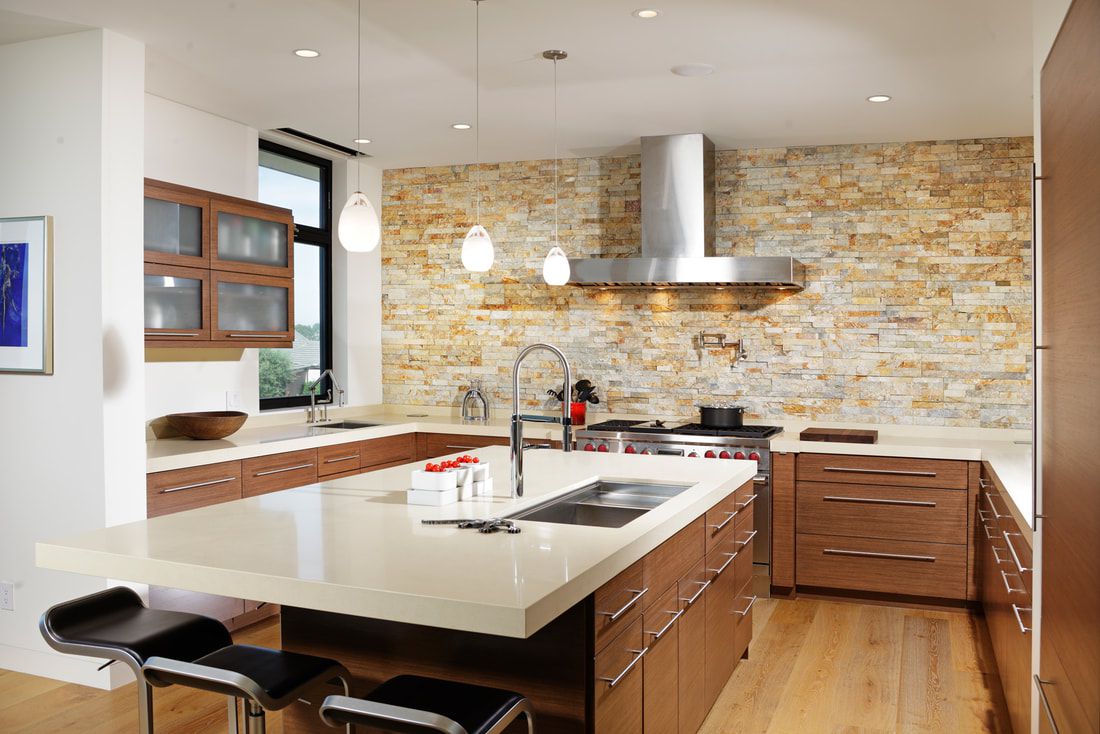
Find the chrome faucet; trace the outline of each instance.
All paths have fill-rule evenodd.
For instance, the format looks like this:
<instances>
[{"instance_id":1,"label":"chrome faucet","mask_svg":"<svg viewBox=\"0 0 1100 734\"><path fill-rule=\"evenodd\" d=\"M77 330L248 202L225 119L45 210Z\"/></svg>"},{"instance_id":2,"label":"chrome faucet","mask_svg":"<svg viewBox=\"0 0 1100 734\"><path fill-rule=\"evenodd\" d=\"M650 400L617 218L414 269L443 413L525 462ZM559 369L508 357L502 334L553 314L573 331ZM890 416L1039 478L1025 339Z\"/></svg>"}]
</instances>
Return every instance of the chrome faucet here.
<instances>
[{"instance_id":1,"label":"chrome faucet","mask_svg":"<svg viewBox=\"0 0 1100 734\"><path fill-rule=\"evenodd\" d=\"M326 369L319 377L306 388L310 396L310 405L307 417L307 423L329 422L327 407L333 403L333 389L327 390L327 401L319 403L317 401L317 389L326 376L330 377L337 396L337 407L342 407L344 403L344 390L341 389L334 373L331 369ZM320 418L318 418L318 408L321 408Z\"/></svg>"},{"instance_id":2,"label":"chrome faucet","mask_svg":"<svg viewBox=\"0 0 1100 734\"><path fill-rule=\"evenodd\" d=\"M482 384L480 380L474 380L470 388L463 397L461 408L461 418L463 422L488 422L490 415L490 410L488 401L482 390Z\"/></svg>"},{"instance_id":3,"label":"chrome faucet","mask_svg":"<svg viewBox=\"0 0 1100 734\"><path fill-rule=\"evenodd\" d=\"M562 443L562 451L572 451L572 433L570 413L570 402L566 399L562 404L562 414L560 418L541 415L525 415L520 413L519 404L519 370L524 359L533 351L542 350L548 351L555 355L561 363L564 372L563 395L569 396L571 388L571 371L569 363L563 352L558 348L548 344L538 343L526 347L520 351L513 368L513 413L511 421L510 449L511 461L511 481L512 497L523 497L523 421L559 423L563 426Z\"/></svg>"}]
</instances>

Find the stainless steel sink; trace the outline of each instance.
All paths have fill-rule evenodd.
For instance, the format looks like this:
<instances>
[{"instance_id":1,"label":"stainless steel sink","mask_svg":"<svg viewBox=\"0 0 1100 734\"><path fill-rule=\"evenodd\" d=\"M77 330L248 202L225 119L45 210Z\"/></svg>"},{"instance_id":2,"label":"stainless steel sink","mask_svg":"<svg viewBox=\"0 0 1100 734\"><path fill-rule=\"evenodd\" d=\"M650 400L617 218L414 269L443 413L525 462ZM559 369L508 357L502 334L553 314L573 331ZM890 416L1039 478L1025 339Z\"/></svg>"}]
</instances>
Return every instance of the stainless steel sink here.
<instances>
[{"instance_id":1,"label":"stainless steel sink","mask_svg":"<svg viewBox=\"0 0 1100 734\"><path fill-rule=\"evenodd\" d=\"M603 527L621 527L687 489L693 485L665 484L601 480L569 493L508 516L508 519Z\"/></svg>"},{"instance_id":2,"label":"stainless steel sink","mask_svg":"<svg viewBox=\"0 0 1100 734\"><path fill-rule=\"evenodd\" d=\"M343 422L324 423L314 425L318 428L335 429L352 429L374 427L382 424L354 421L341 421Z\"/></svg>"}]
</instances>

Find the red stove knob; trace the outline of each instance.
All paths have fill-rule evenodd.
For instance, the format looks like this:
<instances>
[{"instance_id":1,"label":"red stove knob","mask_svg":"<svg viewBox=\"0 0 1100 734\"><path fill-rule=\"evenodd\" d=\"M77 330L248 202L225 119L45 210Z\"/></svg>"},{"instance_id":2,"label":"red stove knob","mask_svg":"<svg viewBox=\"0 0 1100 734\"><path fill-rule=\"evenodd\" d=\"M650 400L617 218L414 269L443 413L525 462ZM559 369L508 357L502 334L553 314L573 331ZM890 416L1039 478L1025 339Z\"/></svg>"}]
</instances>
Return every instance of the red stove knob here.
<instances>
[{"instance_id":1,"label":"red stove knob","mask_svg":"<svg viewBox=\"0 0 1100 734\"><path fill-rule=\"evenodd\" d=\"M719 453L719 458L724 459L730 459L731 457L730 453L724 450Z\"/></svg>"},{"instance_id":2,"label":"red stove knob","mask_svg":"<svg viewBox=\"0 0 1100 734\"><path fill-rule=\"evenodd\" d=\"M738 460L743 460L746 458L744 452L740 451L738 451L734 454L734 458Z\"/></svg>"},{"instance_id":3,"label":"red stove knob","mask_svg":"<svg viewBox=\"0 0 1100 734\"><path fill-rule=\"evenodd\" d=\"M759 453L754 451L755 452L750 452L748 456L749 459L755 461L759 461L760 457Z\"/></svg>"},{"instance_id":4,"label":"red stove knob","mask_svg":"<svg viewBox=\"0 0 1100 734\"><path fill-rule=\"evenodd\" d=\"M693 451L694 452L689 453L688 456L690 458L696 458L699 456L698 453Z\"/></svg>"},{"instance_id":5,"label":"red stove knob","mask_svg":"<svg viewBox=\"0 0 1100 734\"><path fill-rule=\"evenodd\" d=\"M711 450L707 450L704 454L705 458L716 458L716 456L715 452Z\"/></svg>"},{"instance_id":6,"label":"red stove knob","mask_svg":"<svg viewBox=\"0 0 1100 734\"><path fill-rule=\"evenodd\" d=\"M596 450L594 445L590 443L587 443L583 448L584 451L592 452Z\"/></svg>"},{"instance_id":7,"label":"red stove knob","mask_svg":"<svg viewBox=\"0 0 1100 734\"><path fill-rule=\"evenodd\" d=\"M597 452L605 453L609 451L609 449L607 445L606 444L602 444L597 447Z\"/></svg>"},{"instance_id":8,"label":"red stove knob","mask_svg":"<svg viewBox=\"0 0 1100 734\"><path fill-rule=\"evenodd\" d=\"M634 446L632 445L628 445L625 450L625 453L631 454L635 454L636 450Z\"/></svg>"},{"instance_id":9,"label":"red stove knob","mask_svg":"<svg viewBox=\"0 0 1100 734\"><path fill-rule=\"evenodd\" d=\"M649 448L645 449L641 452L644 455L650 455L653 453L652 452Z\"/></svg>"}]
</instances>

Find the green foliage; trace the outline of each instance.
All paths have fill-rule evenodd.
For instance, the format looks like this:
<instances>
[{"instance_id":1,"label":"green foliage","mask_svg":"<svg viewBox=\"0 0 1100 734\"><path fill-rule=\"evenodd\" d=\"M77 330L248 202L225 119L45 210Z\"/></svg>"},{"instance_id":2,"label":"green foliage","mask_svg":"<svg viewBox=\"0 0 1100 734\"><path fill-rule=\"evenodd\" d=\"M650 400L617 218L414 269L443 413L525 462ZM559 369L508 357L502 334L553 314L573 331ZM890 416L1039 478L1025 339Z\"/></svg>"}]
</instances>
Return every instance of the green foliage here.
<instances>
[{"instance_id":1,"label":"green foliage","mask_svg":"<svg viewBox=\"0 0 1100 734\"><path fill-rule=\"evenodd\" d=\"M294 325L295 331L306 339L314 341L319 341L321 337L320 334L320 323L315 323L311 325L299 324Z\"/></svg>"},{"instance_id":2,"label":"green foliage","mask_svg":"<svg viewBox=\"0 0 1100 734\"><path fill-rule=\"evenodd\" d=\"M260 398L267 398L284 397L293 372L289 355L284 350L262 349L259 354L259 378Z\"/></svg>"}]
</instances>

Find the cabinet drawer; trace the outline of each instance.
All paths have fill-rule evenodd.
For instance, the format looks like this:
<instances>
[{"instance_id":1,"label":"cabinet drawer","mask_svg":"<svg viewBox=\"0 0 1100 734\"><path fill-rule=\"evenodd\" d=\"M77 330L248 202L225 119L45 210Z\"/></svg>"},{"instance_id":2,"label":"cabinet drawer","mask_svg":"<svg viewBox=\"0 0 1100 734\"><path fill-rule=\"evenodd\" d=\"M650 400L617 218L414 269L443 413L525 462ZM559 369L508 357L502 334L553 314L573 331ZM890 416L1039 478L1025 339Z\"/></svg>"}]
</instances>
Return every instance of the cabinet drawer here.
<instances>
[{"instance_id":1,"label":"cabinet drawer","mask_svg":"<svg viewBox=\"0 0 1100 734\"><path fill-rule=\"evenodd\" d=\"M147 474L147 517L154 517L242 498L242 468L240 460L184 469Z\"/></svg>"},{"instance_id":2,"label":"cabinet drawer","mask_svg":"<svg viewBox=\"0 0 1100 734\"><path fill-rule=\"evenodd\" d=\"M751 583L753 572L753 565L755 538L757 533L750 522L738 523L732 541L737 553L734 561L733 568L735 580L735 587L739 589L745 585Z\"/></svg>"},{"instance_id":3,"label":"cabinet drawer","mask_svg":"<svg viewBox=\"0 0 1100 734\"><path fill-rule=\"evenodd\" d=\"M709 509L705 514L706 526L706 552L710 553L733 529L740 516L753 515L753 506L755 502L754 483L750 480Z\"/></svg>"},{"instance_id":4,"label":"cabinet drawer","mask_svg":"<svg viewBox=\"0 0 1100 734\"><path fill-rule=\"evenodd\" d=\"M600 734L641 734L643 713L642 658L645 650L642 631L642 620L636 616L632 623L623 629L610 643L607 647L596 655L594 666L594 684L595 733Z\"/></svg>"},{"instance_id":5,"label":"cabinet drawer","mask_svg":"<svg viewBox=\"0 0 1100 734\"><path fill-rule=\"evenodd\" d=\"M595 647L597 651L607 644L621 631L631 626L640 616L642 609L647 607L656 595L656 590L652 590L645 586L644 558L633 564L597 590L594 595L594 611Z\"/></svg>"},{"instance_id":6,"label":"cabinet drawer","mask_svg":"<svg viewBox=\"0 0 1100 734\"><path fill-rule=\"evenodd\" d=\"M509 446L509 439L504 437L451 434L418 433L419 459L421 460L497 445Z\"/></svg>"},{"instance_id":7,"label":"cabinet drawer","mask_svg":"<svg viewBox=\"0 0 1100 734\"><path fill-rule=\"evenodd\" d=\"M384 464L407 463L415 461L415 434L409 434L367 440L360 442L360 468L364 470Z\"/></svg>"},{"instance_id":8,"label":"cabinet drawer","mask_svg":"<svg viewBox=\"0 0 1100 734\"><path fill-rule=\"evenodd\" d=\"M939 488L948 489L966 489L968 485L968 467L966 461L939 460L887 457L801 453L797 460L797 476L800 481L809 481Z\"/></svg>"},{"instance_id":9,"label":"cabinet drawer","mask_svg":"<svg viewBox=\"0 0 1100 734\"><path fill-rule=\"evenodd\" d=\"M708 575L705 570L705 561L700 559L690 571L678 581L678 595L683 608L683 614L677 624L679 653L678 658L678 683L679 731L691 734L699 730L708 711L705 687L706 628L706 616L705 591L709 588Z\"/></svg>"},{"instance_id":10,"label":"cabinet drawer","mask_svg":"<svg viewBox=\"0 0 1100 734\"><path fill-rule=\"evenodd\" d=\"M315 483L318 479L317 462L317 449L283 453L243 460L242 464L243 472L243 496L249 497Z\"/></svg>"},{"instance_id":11,"label":"cabinet drawer","mask_svg":"<svg viewBox=\"0 0 1100 734\"><path fill-rule=\"evenodd\" d=\"M799 482L797 486L797 528L807 533L960 544L966 544L968 494L952 490L917 488L904 488L866 484L843 484L816 482Z\"/></svg>"},{"instance_id":12,"label":"cabinet drawer","mask_svg":"<svg viewBox=\"0 0 1100 734\"><path fill-rule=\"evenodd\" d=\"M678 599L676 583L673 583L643 615L643 640L648 649L643 662L643 691L644 697L643 714L644 730L646 734L662 734L678 731L678 622L683 612Z\"/></svg>"},{"instance_id":13,"label":"cabinet drawer","mask_svg":"<svg viewBox=\"0 0 1100 734\"><path fill-rule=\"evenodd\" d=\"M753 608L757 601L757 597L753 592L751 577L749 583L745 584L738 592L733 611L735 622L734 645L734 657L738 658L746 656L752 636L753 614Z\"/></svg>"},{"instance_id":14,"label":"cabinet drawer","mask_svg":"<svg viewBox=\"0 0 1100 734\"><path fill-rule=\"evenodd\" d=\"M644 585L655 592L670 587L696 562L703 558L705 542L705 521L700 517L673 535L644 558ZM647 595L642 607L643 611L658 601L655 593Z\"/></svg>"},{"instance_id":15,"label":"cabinet drawer","mask_svg":"<svg viewBox=\"0 0 1100 734\"><path fill-rule=\"evenodd\" d=\"M360 442L350 443L328 446L317 449L317 472L319 478L337 474L344 474L351 471L357 472L360 467Z\"/></svg>"},{"instance_id":16,"label":"cabinet drawer","mask_svg":"<svg viewBox=\"0 0 1100 734\"><path fill-rule=\"evenodd\" d=\"M967 550L965 545L960 545L803 534L797 535L797 582L799 586L813 586L894 594L956 599L966 599Z\"/></svg>"}]
</instances>

